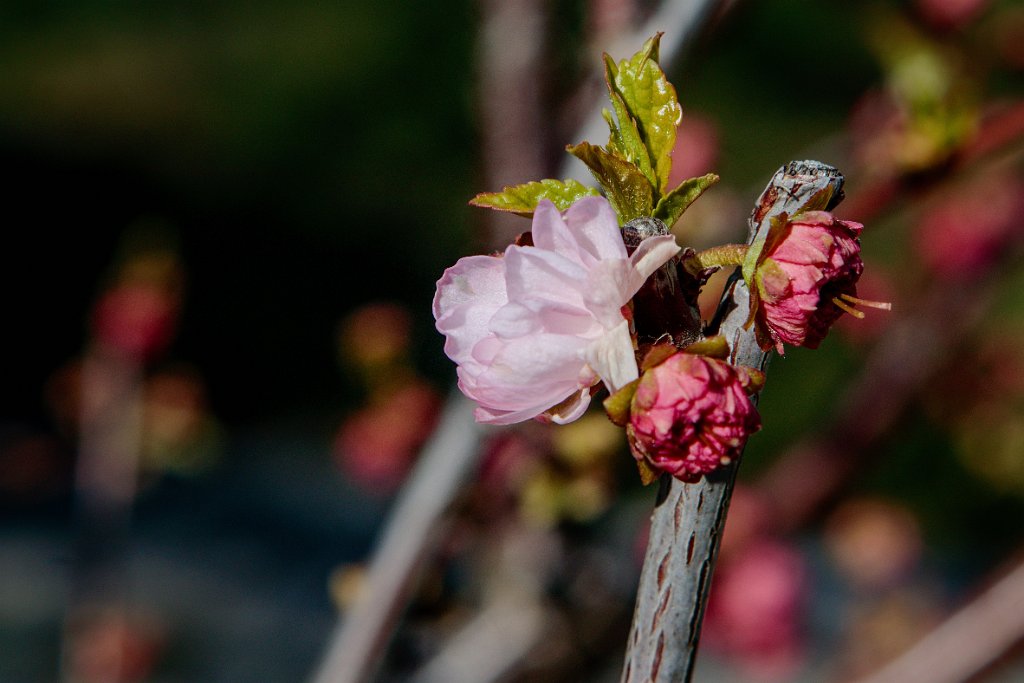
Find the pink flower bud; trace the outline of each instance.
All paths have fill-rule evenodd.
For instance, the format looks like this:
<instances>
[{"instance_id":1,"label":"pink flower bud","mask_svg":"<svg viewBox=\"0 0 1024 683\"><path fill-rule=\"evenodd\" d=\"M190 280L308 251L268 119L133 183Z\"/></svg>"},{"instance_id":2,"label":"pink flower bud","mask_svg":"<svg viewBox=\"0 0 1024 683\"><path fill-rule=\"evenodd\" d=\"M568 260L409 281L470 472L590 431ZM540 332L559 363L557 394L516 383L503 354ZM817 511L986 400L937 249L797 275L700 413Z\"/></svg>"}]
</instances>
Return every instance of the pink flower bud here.
<instances>
[{"instance_id":1,"label":"pink flower bud","mask_svg":"<svg viewBox=\"0 0 1024 683\"><path fill-rule=\"evenodd\" d=\"M817 348L834 322L846 311L861 318L862 314L853 307L856 303L889 307L856 299L856 284L863 270L858 236L864 226L858 223L837 220L829 212L811 211L799 215L770 234L754 273L755 295L759 299L755 314L759 341L764 350L774 346L782 354L784 344Z\"/></svg>"},{"instance_id":2,"label":"pink flower bud","mask_svg":"<svg viewBox=\"0 0 1024 683\"><path fill-rule=\"evenodd\" d=\"M683 481L692 482L739 457L748 436L761 428L760 418L745 390L743 371L717 359L686 353L677 353L645 372L633 396L627 433L634 457L656 470L669 473Z\"/></svg>"}]
</instances>

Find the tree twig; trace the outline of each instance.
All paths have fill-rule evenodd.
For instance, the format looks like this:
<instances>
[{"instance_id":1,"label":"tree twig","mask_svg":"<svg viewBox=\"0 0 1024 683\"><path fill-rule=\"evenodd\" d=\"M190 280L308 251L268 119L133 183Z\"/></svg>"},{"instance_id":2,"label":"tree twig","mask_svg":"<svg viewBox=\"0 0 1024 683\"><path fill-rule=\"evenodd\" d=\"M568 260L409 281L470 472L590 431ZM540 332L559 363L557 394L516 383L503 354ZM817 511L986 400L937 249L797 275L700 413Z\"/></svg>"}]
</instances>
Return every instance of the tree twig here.
<instances>
[{"instance_id":1,"label":"tree twig","mask_svg":"<svg viewBox=\"0 0 1024 683\"><path fill-rule=\"evenodd\" d=\"M442 532L441 518L476 463L483 428L472 419L472 404L455 390L448 401L438 428L431 437L398 500L367 572L367 579L354 603L337 627L325 656L314 679L315 683L356 683L367 679L373 672L391 634L392 629L414 585L413 579L426 558L428 550Z\"/></svg>"},{"instance_id":2,"label":"tree twig","mask_svg":"<svg viewBox=\"0 0 1024 683\"><path fill-rule=\"evenodd\" d=\"M695 484L688 484L667 476L662 477L661 486L652 519L650 537L644 563L622 677L623 683L671 683L690 680L697 651L702 619L738 465L723 468ZM836 169L817 162L791 162L777 172L762 194L750 218L748 242L752 242L767 231L771 219L784 212L790 215L796 212L814 195L823 190L831 190L833 198L829 209L841 200L843 177ZM730 342L731 362L764 370L771 356L758 347L752 330L742 329L749 313L749 294L743 281L734 277L721 300L718 329Z\"/></svg>"},{"instance_id":3,"label":"tree twig","mask_svg":"<svg viewBox=\"0 0 1024 683\"><path fill-rule=\"evenodd\" d=\"M1024 562L958 611L896 659L875 673L860 680L856 683L958 683L969 679L983 670L1024 637Z\"/></svg>"}]
</instances>

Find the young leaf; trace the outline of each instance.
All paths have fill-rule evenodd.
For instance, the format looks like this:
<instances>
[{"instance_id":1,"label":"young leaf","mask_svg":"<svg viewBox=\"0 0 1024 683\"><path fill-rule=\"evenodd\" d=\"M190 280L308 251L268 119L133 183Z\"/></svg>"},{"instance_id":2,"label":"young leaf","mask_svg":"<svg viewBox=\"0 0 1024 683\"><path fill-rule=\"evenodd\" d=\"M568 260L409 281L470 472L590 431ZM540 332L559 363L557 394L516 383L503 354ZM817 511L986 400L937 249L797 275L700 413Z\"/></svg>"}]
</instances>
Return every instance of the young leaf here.
<instances>
[{"instance_id":1,"label":"young leaf","mask_svg":"<svg viewBox=\"0 0 1024 683\"><path fill-rule=\"evenodd\" d=\"M623 98L615 86L616 68L614 62L609 55L605 54L605 80L616 121L612 120L611 113L606 110L603 112L610 129L610 135L607 147L608 151L636 165L645 176L653 187L657 188L657 179L654 173L649 152L642 139L636 122L631 115Z\"/></svg>"},{"instance_id":2,"label":"young leaf","mask_svg":"<svg viewBox=\"0 0 1024 683\"><path fill-rule=\"evenodd\" d=\"M515 213L527 217L532 215L538 203L544 199L551 200L558 210L563 211L567 209L581 197L599 195L598 190L584 185L573 179L562 181L546 179L514 186L507 186L501 192L481 193L468 202L474 206Z\"/></svg>"},{"instance_id":3,"label":"young leaf","mask_svg":"<svg viewBox=\"0 0 1024 683\"><path fill-rule=\"evenodd\" d=\"M596 179L603 187L607 197L622 224L637 218L651 216L653 208L652 188L649 182L637 166L599 147L585 141L575 146L568 146L567 150L586 164Z\"/></svg>"},{"instance_id":4,"label":"young leaf","mask_svg":"<svg viewBox=\"0 0 1024 683\"><path fill-rule=\"evenodd\" d=\"M657 62L660 37L660 32L647 41L642 49L629 59L620 62L614 76L614 85L636 123L642 140L648 152L656 180L654 191L660 195L666 188L671 164L671 154L676 138L676 127L682 116L675 89L669 82ZM620 118L620 129L623 124Z\"/></svg>"},{"instance_id":5,"label":"young leaf","mask_svg":"<svg viewBox=\"0 0 1024 683\"><path fill-rule=\"evenodd\" d=\"M706 175L685 180L678 186L659 200L654 212L654 217L661 219L670 229L687 208L709 187L717 182L720 178L716 174L711 173Z\"/></svg>"}]
</instances>

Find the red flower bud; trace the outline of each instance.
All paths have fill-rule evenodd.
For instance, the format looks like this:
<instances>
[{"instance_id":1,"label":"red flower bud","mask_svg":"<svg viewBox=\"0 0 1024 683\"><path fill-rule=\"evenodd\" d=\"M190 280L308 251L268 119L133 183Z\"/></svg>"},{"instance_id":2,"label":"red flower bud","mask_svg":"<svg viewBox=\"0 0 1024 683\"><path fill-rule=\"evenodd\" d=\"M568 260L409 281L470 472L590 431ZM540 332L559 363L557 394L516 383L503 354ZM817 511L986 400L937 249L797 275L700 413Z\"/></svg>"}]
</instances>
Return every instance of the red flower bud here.
<instances>
[{"instance_id":1,"label":"red flower bud","mask_svg":"<svg viewBox=\"0 0 1024 683\"><path fill-rule=\"evenodd\" d=\"M873 305L887 308L888 304L877 304L856 299L856 284L863 270L857 238L863 228L861 224L838 220L825 211L810 211L802 214L772 230L760 255L753 276L758 302L754 315L759 341L764 350L774 346L782 354L784 344L817 348L834 322L845 312L861 317L854 304Z\"/></svg>"},{"instance_id":2,"label":"red flower bud","mask_svg":"<svg viewBox=\"0 0 1024 683\"><path fill-rule=\"evenodd\" d=\"M683 481L692 482L739 457L748 436L761 428L760 418L745 389L749 384L742 370L717 359L688 353L678 353L646 371L640 380L632 399L627 434L634 457L654 470L669 473Z\"/></svg>"}]
</instances>

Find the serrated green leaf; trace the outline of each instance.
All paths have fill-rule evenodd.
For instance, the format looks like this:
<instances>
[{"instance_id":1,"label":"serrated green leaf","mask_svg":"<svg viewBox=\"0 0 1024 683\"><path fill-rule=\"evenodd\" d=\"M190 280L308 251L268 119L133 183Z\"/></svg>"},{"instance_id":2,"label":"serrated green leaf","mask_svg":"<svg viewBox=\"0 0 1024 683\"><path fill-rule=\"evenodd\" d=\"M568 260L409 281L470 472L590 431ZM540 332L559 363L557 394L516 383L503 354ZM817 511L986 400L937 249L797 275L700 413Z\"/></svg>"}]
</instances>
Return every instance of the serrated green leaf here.
<instances>
[{"instance_id":1,"label":"serrated green leaf","mask_svg":"<svg viewBox=\"0 0 1024 683\"><path fill-rule=\"evenodd\" d=\"M636 218L652 216L653 206L652 187L647 179L637 166L599 147L583 141L579 145L567 147L567 151L581 160L588 166L595 178L602 186L621 223L625 223Z\"/></svg>"},{"instance_id":2,"label":"serrated green leaf","mask_svg":"<svg viewBox=\"0 0 1024 683\"><path fill-rule=\"evenodd\" d=\"M656 194L658 182L653 169L649 152L642 138L636 123L615 84L616 70L612 58L605 53L605 79L609 97L614 109L615 121L613 121L610 112L604 111L605 119L609 126L610 134L607 148L609 152L626 160L637 166L649 181Z\"/></svg>"},{"instance_id":3,"label":"serrated green leaf","mask_svg":"<svg viewBox=\"0 0 1024 683\"><path fill-rule=\"evenodd\" d=\"M515 213L524 216L531 216L539 202L544 199L548 199L562 212L582 197L599 195L599 190L584 185L573 179L562 181L546 179L514 186L507 186L501 192L481 193L468 202L474 206Z\"/></svg>"},{"instance_id":4,"label":"serrated green leaf","mask_svg":"<svg viewBox=\"0 0 1024 683\"><path fill-rule=\"evenodd\" d=\"M606 122L609 128L609 141L607 147L612 153L624 157L624 154L619 151L623 148L624 142L616 120L611 111L607 109L602 109L602 116Z\"/></svg>"},{"instance_id":5,"label":"serrated green leaf","mask_svg":"<svg viewBox=\"0 0 1024 683\"><path fill-rule=\"evenodd\" d=\"M683 213L696 199L700 197L707 188L718 182L720 176L710 173L703 176L687 179L659 200L654 212L654 217L661 219L670 229Z\"/></svg>"},{"instance_id":6,"label":"serrated green leaf","mask_svg":"<svg viewBox=\"0 0 1024 683\"><path fill-rule=\"evenodd\" d=\"M666 190L671 164L671 155L676 139L676 128L682 116L675 89L668 80L658 64L658 52L661 34L659 33L647 41L641 50L630 58L619 63L614 75L614 83L639 131L642 141L648 152L655 179L655 191L658 196Z\"/></svg>"}]
</instances>

